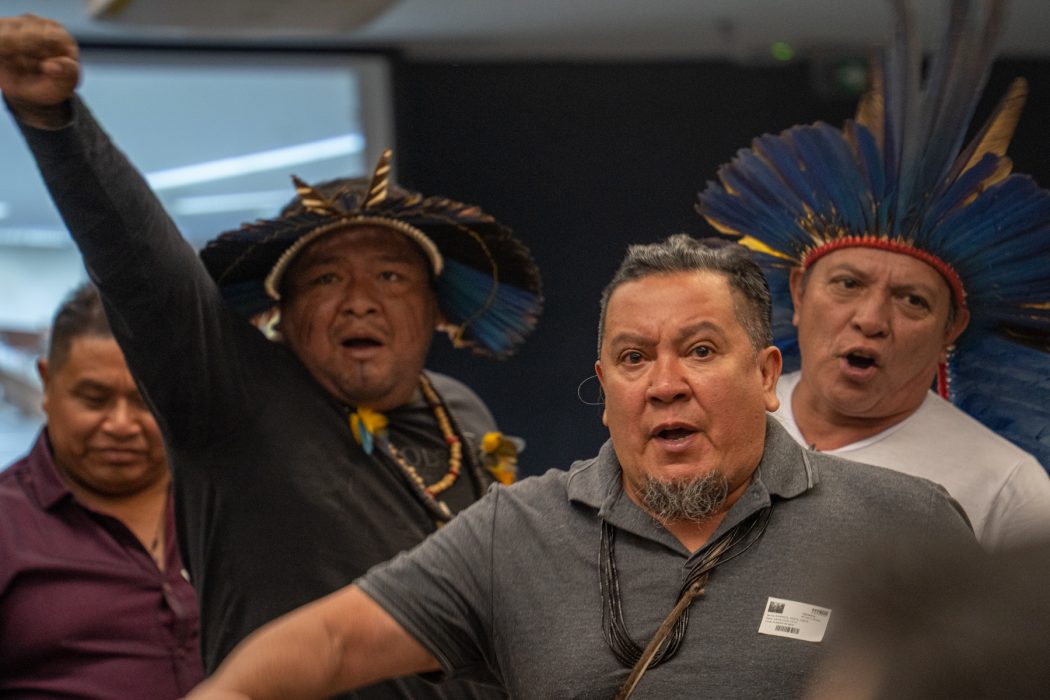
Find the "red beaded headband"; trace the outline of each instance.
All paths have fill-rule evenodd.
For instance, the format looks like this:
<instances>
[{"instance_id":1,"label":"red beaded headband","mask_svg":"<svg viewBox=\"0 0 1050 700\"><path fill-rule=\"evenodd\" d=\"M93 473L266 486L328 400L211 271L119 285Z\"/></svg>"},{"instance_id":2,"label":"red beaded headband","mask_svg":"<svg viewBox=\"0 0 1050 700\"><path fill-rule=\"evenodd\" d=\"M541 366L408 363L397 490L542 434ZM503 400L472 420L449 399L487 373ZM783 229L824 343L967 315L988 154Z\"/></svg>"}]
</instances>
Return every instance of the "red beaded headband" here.
<instances>
[{"instance_id":1,"label":"red beaded headband","mask_svg":"<svg viewBox=\"0 0 1050 700\"><path fill-rule=\"evenodd\" d=\"M801 260L802 269L807 269L819 259L829 253L846 247L869 247L907 255L926 263L935 269L944 277L950 288L956 305L961 308L966 308L966 293L961 279L953 267L935 255L904 242L866 236L846 236L830 241L808 251Z\"/></svg>"}]
</instances>

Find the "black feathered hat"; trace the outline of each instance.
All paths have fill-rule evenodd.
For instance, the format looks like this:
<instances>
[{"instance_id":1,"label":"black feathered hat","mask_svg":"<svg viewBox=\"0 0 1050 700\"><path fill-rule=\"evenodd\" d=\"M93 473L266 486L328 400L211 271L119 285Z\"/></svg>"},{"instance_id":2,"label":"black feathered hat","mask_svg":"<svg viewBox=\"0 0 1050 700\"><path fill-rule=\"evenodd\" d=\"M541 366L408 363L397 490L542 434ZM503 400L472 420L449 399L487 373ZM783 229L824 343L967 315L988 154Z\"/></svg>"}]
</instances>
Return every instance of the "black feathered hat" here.
<instances>
[{"instance_id":1,"label":"black feathered hat","mask_svg":"<svg viewBox=\"0 0 1050 700\"><path fill-rule=\"evenodd\" d=\"M505 227L477 207L440 197L426 197L389 183L391 150L382 155L371 180L342 179L311 186L293 177L299 196L274 219L257 221L220 235L201 251L201 258L226 300L248 319L273 310L281 300L281 281L290 264L310 243L331 233L355 226L378 226L406 236L417 245L431 266L438 303L446 321L444 328L456 347L469 347L478 354L500 358L512 354L535 325L543 305L539 271L527 248Z\"/></svg>"}]
</instances>

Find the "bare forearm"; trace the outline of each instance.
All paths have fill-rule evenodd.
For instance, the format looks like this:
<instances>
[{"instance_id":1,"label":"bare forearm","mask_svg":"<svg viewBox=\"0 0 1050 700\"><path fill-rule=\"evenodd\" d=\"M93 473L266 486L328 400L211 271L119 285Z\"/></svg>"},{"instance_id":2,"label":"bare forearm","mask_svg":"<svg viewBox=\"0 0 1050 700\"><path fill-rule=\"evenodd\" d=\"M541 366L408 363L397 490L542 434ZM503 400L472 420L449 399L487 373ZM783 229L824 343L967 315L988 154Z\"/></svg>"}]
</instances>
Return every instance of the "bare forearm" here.
<instances>
[{"instance_id":1,"label":"bare forearm","mask_svg":"<svg viewBox=\"0 0 1050 700\"><path fill-rule=\"evenodd\" d=\"M233 700L239 698L262 700L285 698L325 698L342 691L360 687L390 678L439 669L436 660L361 590L351 586L270 623L244 641L221 666L213 677L194 692L187 700Z\"/></svg>"},{"instance_id":2,"label":"bare forearm","mask_svg":"<svg viewBox=\"0 0 1050 700\"><path fill-rule=\"evenodd\" d=\"M288 698L319 698L328 697L342 690L336 681L342 656L341 645L330 636L328 627L317 623L310 606L282 618L262 628L239 645L208 681L200 686L188 699L249 698L253 700Z\"/></svg>"}]
</instances>

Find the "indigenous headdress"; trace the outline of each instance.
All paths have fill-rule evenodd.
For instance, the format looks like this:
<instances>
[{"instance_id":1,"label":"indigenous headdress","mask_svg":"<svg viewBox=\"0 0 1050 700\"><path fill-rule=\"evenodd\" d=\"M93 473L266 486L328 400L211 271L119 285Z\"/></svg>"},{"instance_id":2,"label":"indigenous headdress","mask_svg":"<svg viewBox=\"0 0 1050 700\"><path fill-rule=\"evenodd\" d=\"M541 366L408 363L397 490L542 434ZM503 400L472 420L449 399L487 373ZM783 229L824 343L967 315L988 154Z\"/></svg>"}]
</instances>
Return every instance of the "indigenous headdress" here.
<instances>
[{"instance_id":1,"label":"indigenous headdress","mask_svg":"<svg viewBox=\"0 0 1050 700\"><path fill-rule=\"evenodd\" d=\"M469 347L478 354L499 358L511 355L536 324L543 302L539 271L527 248L505 227L477 207L438 197L426 197L390 183L391 150L381 156L371 180L342 179L311 186L293 177L298 196L276 219L256 221L220 235L201 251L201 258L228 303L248 319L272 311L281 298L283 277L296 257L312 242L331 233L355 226L377 226L407 237L419 246L433 273L438 304L445 318L445 329L456 347Z\"/></svg>"},{"instance_id":2,"label":"indigenous headdress","mask_svg":"<svg viewBox=\"0 0 1050 700\"><path fill-rule=\"evenodd\" d=\"M759 137L718 170L718 178L700 194L698 210L718 231L732 235L753 251L768 276L776 305L773 331L790 367L797 359L797 341L792 324L788 281L791 268L809 266L828 252L848 246L866 246L914 256L936 268L947 281L956 306L970 309L970 322L938 377L938 391L957 405L1050 465L1050 196L1028 176L1011 173L1012 163L1005 155L1027 93L1026 81L1018 78L974 138L964 146L967 130L994 57L994 43L1003 22L1003 3L952 0L943 44L931 59L925 82L922 78L922 59L906 0L895 0L896 28L894 42L875 69L872 90L862 98L855 118L839 129L821 122Z\"/></svg>"}]
</instances>

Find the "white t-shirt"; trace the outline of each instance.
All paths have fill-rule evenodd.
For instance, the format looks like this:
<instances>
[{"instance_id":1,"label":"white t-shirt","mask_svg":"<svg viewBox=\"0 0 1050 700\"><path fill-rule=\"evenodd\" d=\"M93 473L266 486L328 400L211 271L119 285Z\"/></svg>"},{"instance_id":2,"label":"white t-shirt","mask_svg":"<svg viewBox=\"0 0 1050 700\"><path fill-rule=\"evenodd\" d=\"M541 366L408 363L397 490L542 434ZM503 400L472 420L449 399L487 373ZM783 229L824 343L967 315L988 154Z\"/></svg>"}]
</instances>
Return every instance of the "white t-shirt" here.
<instances>
[{"instance_id":1,"label":"white t-shirt","mask_svg":"<svg viewBox=\"0 0 1050 700\"><path fill-rule=\"evenodd\" d=\"M828 452L855 461L892 469L939 483L961 504L970 519L978 540L989 550L1038 538L1050 538L1050 476L1033 456L1003 438L931 391L916 412L903 421L876 435ZM798 443L807 444L795 422L791 405L791 396L800 379L800 371L780 377L777 389L780 407L774 415Z\"/></svg>"}]
</instances>

